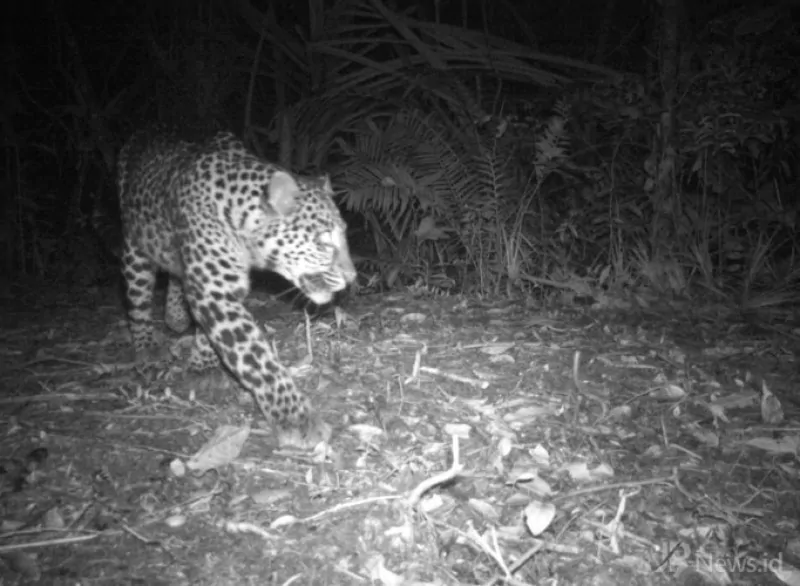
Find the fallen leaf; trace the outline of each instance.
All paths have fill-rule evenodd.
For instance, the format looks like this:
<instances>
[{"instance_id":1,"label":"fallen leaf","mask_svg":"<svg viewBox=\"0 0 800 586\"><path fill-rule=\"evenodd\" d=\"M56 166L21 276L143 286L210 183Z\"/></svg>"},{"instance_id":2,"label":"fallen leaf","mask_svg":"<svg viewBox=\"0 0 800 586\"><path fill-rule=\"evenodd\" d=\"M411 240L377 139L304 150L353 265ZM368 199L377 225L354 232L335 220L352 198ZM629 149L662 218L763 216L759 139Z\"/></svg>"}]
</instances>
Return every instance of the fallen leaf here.
<instances>
[{"instance_id":1,"label":"fallen leaf","mask_svg":"<svg viewBox=\"0 0 800 586\"><path fill-rule=\"evenodd\" d=\"M762 382L762 389L761 410L762 420L767 424L772 425L776 425L782 422L784 418L784 415L781 403L777 397L768 390L766 383Z\"/></svg>"},{"instance_id":2,"label":"fallen leaf","mask_svg":"<svg viewBox=\"0 0 800 586\"><path fill-rule=\"evenodd\" d=\"M727 394L716 398L710 405L717 405L725 409L738 409L748 407L756 403L757 399L756 394L748 390L731 394Z\"/></svg>"},{"instance_id":3,"label":"fallen leaf","mask_svg":"<svg viewBox=\"0 0 800 586\"><path fill-rule=\"evenodd\" d=\"M366 444L372 443L376 437L383 435L383 430L379 427L375 425L369 425L365 423L357 423L347 428L350 431L354 433L359 440Z\"/></svg>"},{"instance_id":4,"label":"fallen leaf","mask_svg":"<svg viewBox=\"0 0 800 586\"><path fill-rule=\"evenodd\" d=\"M495 355L503 354L514 347L516 343L513 342L509 343L497 343L491 344L484 346L480 349L480 352L485 354L494 356Z\"/></svg>"},{"instance_id":5,"label":"fallen leaf","mask_svg":"<svg viewBox=\"0 0 800 586\"><path fill-rule=\"evenodd\" d=\"M475 511L485 518L495 522L500 519L500 512L491 504L486 501L479 499L470 498L468 501L469 506Z\"/></svg>"},{"instance_id":6,"label":"fallen leaf","mask_svg":"<svg viewBox=\"0 0 800 586\"><path fill-rule=\"evenodd\" d=\"M710 447L719 447L720 440L718 435L712 431L703 429L699 425L695 424L690 426L689 427L689 431L692 435L694 437L703 444Z\"/></svg>"},{"instance_id":7,"label":"fallen leaf","mask_svg":"<svg viewBox=\"0 0 800 586\"><path fill-rule=\"evenodd\" d=\"M552 415L554 410L552 407L538 406L526 406L518 409L511 413L506 414L502 419L513 428L517 426L528 425L539 418Z\"/></svg>"},{"instance_id":8,"label":"fallen leaf","mask_svg":"<svg viewBox=\"0 0 800 586\"><path fill-rule=\"evenodd\" d=\"M384 563L384 559L382 555L378 554L370 557L365 564L365 569L367 570L369 578L374 582L376 581L385 586L402 586L405 582L404 578L400 575L392 572L385 567Z\"/></svg>"},{"instance_id":9,"label":"fallen leaf","mask_svg":"<svg viewBox=\"0 0 800 586\"><path fill-rule=\"evenodd\" d=\"M602 463L590 470L585 462L566 464L563 468L567 471L572 479L578 482L584 482L591 481L603 478L613 477L614 473L612 468L606 464Z\"/></svg>"},{"instance_id":10,"label":"fallen leaf","mask_svg":"<svg viewBox=\"0 0 800 586\"><path fill-rule=\"evenodd\" d=\"M796 436L788 436L778 439L763 437L753 438L742 443L748 446L757 448L773 454L795 454L800 447L800 437Z\"/></svg>"},{"instance_id":11,"label":"fallen leaf","mask_svg":"<svg viewBox=\"0 0 800 586\"><path fill-rule=\"evenodd\" d=\"M202 473L229 463L238 457L250 433L250 425L240 426L223 425L218 428L213 435L186 464L188 469L194 471Z\"/></svg>"},{"instance_id":12,"label":"fallen leaf","mask_svg":"<svg viewBox=\"0 0 800 586\"><path fill-rule=\"evenodd\" d=\"M265 490L258 491L250 495L250 498L256 503L260 505L271 505L280 501L291 499L293 494L291 490L287 489L263 489Z\"/></svg>"},{"instance_id":13,"label":"fallen leaf","mask_svg":"<svg viewBox=\"0 0 800 586\"><path fill-rule=\"evenodd\" d=\"M497 447L497 451L501 458L507 457L511 452L513 448L513 444L509 437L502 437L498 443Z\"/></svg>"},{"instance_id":14,"label":"fallen leaf","mask_svg":"<svg viewBox=\"0 0 800 586\"><path fill-rule=\"evenodd\" d=\"M535 463L540 466L546 468L550 468L550 458L548 450L540 444L538 444L530 451L530 455Z\"/></svg>"},{"instance_id":15,"label":"fallen leaf","mask_svg":"<svg viewBox=\"0 0 800 586\"><path fill-rule=\"evenodd\" d=\"M783 562L774 567L770 564L770 570L776 577L789 586L800 586L800 570L785 562Z\"/></svg>"},{"instance_id":16,"label":"fallen leaf","mask_svg":"<svg viewBox=\"0 0 800 586\"><path fill-rule=\"evenodd\" d=\"M539 501L531 501L525 509L524 514L525 521L528 528L533 536L539 536L551 523L555 516L556 510L555 506L551 503L546 503Z\"/></svg>"},{"instance_id":17,"label":"fallen leaf","mask_svg":"<svg viewBox=\"0 0 800 586\"><path fill-rule=\"evenodd\" d=\"M420 313L407 313L401 317L399 321L402 323L410 322L415 323L420 323L424 322L427 318L426 314Z\"/></svg>"},{"instance_id":18,"label":"fallen leaf","mask_svg":"<svg viewBox=\"0 0 800 586\"><path fill-rule=\"evenodd\" d=\"M174 529L182 527L186 522L187 518L183 515L178 514L167 517L164 521L167 526Z\"/></svg>"},{"instance_id":19,"label":"fallen leaf","mask_svg":"<svg viewBox=\"0 0 800 586\"><path fill-rule=\"evenodd\" d=\"M651 391L648 395L657 400L678 400L683 398L687 395L684 389L674 384L668 384Z\"/></svg>"}]
</instances>

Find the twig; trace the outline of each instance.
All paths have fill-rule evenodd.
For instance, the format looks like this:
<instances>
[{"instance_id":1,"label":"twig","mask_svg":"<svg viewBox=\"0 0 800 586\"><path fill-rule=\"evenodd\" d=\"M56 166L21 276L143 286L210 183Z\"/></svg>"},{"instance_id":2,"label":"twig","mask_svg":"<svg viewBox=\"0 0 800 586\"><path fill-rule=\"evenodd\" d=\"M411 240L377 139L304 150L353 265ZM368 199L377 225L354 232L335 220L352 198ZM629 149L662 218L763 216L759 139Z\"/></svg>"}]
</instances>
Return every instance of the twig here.
<instances>
[{"instance_id":1,"label":"twig","mask_svg":"<svg viewBox=\"0 0 800 586\"><path fill-rule=\"evenodd\" d=\"M42 401L60 400L65 401L72 401L76 402L81 401L112 400L120 400L121 397L117 394L111 393L98 393L88 394L66 393L48 393L44 394L28 395L23 396L0 399L0 405L4 405Z\"/></svg>"},{"instance_id":2,"label":"twig","mask_svg":"<svg viewBox=\"0 0 800 586\"><path fill-rule=\"evenodd\" d=\"M153 545L160 546L162 545L160 541L155 539L148 538L144 536L132 528L127 525L123 524L121 526L122 530L128 533L145 544L148 545Z\"/></svg>"},{"instance_id":3,"label":"twig","mask_svg":"<svg viewBox=\"0 0 800 586\"><path fill-rule=\"evenodd\" d=\"M182 458L187 458L186 454L156 447L143 445L135 445L127 443L113 442L91 438L85 438L55 431L48 431L50 437L59 437L78 442L87 442L95 444L102 444L102 446L108 448L112 447L116 449L130 451L147 453L164 454Z\"/></svg>"},{"instance_id":4,"label":"twig","mask_svg":"<svg viewBox=\"0 0 800 586\"><path fill-rule=\"evenodd\" d=\"M660 477L644 480L622 482L605 485L584 488L553 498L551 502L557 502L584 495L611 490L656 484L675 484L677 481L677 471L675 471L672 476L666 477Z\"/></svg>"},{"instance_id":5,"label":"twig","mask_svg":"<svg viewBox=\"0 0 800 586\"><path fill-rule=\"evenodd\" d=\"M107 533L95 533L95 534L70 537L32 542L22 543L0 546L0 554L28 549L39 548L61 545L65 545L93 540Z\"/></svg>"},{"instance_id":6,"label":"twig","mask_svg":"<svg viewBox=\"0 0 800 586\"><path fill-rule=\"evenodd\" d=\"M578 349L573 355L572 376L572 380L577 397L576 404L576 410L573 417L573 425L577 424L578 408L581 402L580 398L585 397L594 401L600 404L603 412L601 418L604 418L607 412L607 401L587 390L585 386L581 381L579 375L580 358L581 354Z\"/></svg>"},{"instance_id":7,"label":"twig","mask_svg":"<svg viewBox=\"0 0 800 586\"><path fill-rule=\"evenodd\" d=\"M425 480L420 483L408 497L406 501L409 506L415 507L424 494L433 487L447 482L453 479L462 473L464 467L460 462L458 436L451 434L452 442L453 463L449 469Z\"/></svg>"},{"instance_id":8,"label":"twig","mask_svg":"<svg viewBox=\"0 0 800 586\"><path fill-rule=\"evenodd\" d=\"M411 506L416 506L423 495L433 487L447 482L458 476L463 469L463 466L454 467L447 470L425 480L421 482L409 496L407 499L407 503Z\"/></svg>"},{"instance_id":9,"label":"twig","mask_svg":"<svg viewBox=\"0 0 800 586\"><path fill-rule=\"evenodd\" d=\"M188 417L182 414L135 414L121 413L116 411L112 412L96 411L81 411L82 416L131 420L160 421L172 421L177 420L185 423L194 425L198 424L197 419Z\"/></svg>"},{"instance_id":10,"label":"twig","mask_svg":"<svg viewBox=\"0 0 800 586\"><path fill-rule=\"evenodd\" d=\"M11 368L22 370L43 362L48 362L52 361L86 367L94 367L96 364L84 361L48 355L43 355L13 367Z\"/></svg>"},{"instance_id":11,"label":"twig","mask_svg":"<svg viewBox=\"0 0 800 586\"><path fill-rule=\"evenodd\" d=\"M272 534L255 524L247 522L222 521L219 525L230 533L251 533L259 536L266 540L273 540L277 538L277 536Z\"/></svg>"},{"instance_id":12,"label":"twig","mask_svg":"<svg viewBox=\"0 0 800 586\"><path fill-rule=\"evenodd\" d=\"M458 437L453 434L453 463L450 469L425 480L416 487L405 500L406 504L412 507L417 505L423 494L435 486L447 482L463 472L463 467L460 463ZM378 502L384 502L404 498L400 495L385 495L387 496L372 497L365 499L340 504L303 519L299 519L297 523L309 523L342 511Z\"/></svg>"},{"instance_id":13,"label":"twig","mask_svg":"<svg viewBox=\"0 0 800 586\"><path fill-rule=\"evenodd\" d=\"M483 536L478 533L470 523L469 531L465 532L456 529L457 532L476 546L495 561L500 567L504 574L501 578L507 582L514 579L508 566L503 558L497 539L497 534L494 526L491 527L492 544L487 543Z\"/></svg>"},{"instance_id":14,"label":"twig","mask_svg":"<svg viewBox=\"0 0 800 586\"><path fill-rule=\"evenodd\" d=\"M572 378L574 393L574 409L572 423L573 428L577 425L582 397L581 388L579 378L580 350L576 350L573 356Z\"/></svg>"},{"instance_id":15,"label":"twig","mask_svg":"<svg viewBox=\"0 0 800 586\"><path fill-rule=\"evenodd\" d=\"M377 502L381 502L401 499L402 495L384 495L386 496L372 497L356 501L342 503L313 515L296 521L300 523L308 523L313 522L319 519L336 513L345 510Z\"/></svg>"},{"instance_id":16,"label":"twig","mask_svg":"<svg viewBox=\"0 0 800 586\"><path fill-rule=\"evenodd\" d=\"M296 582L303 577L303 573L299 573L294 575L285 581L281 586L290 586Z\"/></svg>"},{"instance_id":17,"label":"twig","mask_svg":"<svg viewBox=\"0 0 800 586\"><path fill-rule=\"evenodd\" d=\"M426 373L441 376L447 379L477 387L483 390L487 389L491 384L487 381L481 380L446 372L437 368L421 366L419 370Z\"/></svg>"}]
</instances>

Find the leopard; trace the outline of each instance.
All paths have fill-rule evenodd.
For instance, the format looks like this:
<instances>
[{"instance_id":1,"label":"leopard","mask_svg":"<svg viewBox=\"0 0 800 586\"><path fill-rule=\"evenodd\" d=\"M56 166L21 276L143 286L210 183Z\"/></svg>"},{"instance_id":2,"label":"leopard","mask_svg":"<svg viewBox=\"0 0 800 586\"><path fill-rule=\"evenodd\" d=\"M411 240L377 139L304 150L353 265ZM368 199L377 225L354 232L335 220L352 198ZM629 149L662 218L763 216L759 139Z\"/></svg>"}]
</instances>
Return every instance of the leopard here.
<instances>
[{"instance_id":1,"label":"leopard","mask_svg":"<svg viewBox=\"0 0 800 586\"><path fill-rule=\"evenodd\" d=\"M196 328L187 362L188 371L202 373L220 366L251 395L262 415L275 426L308 434L319 424L307 395L300 391L288 368L282 365L265 334L243 302L251 291L251 270L268 270L283 276L316 305L326 305L355 281L356 272L349 250L346 224L336 204L329 174L316 177L299 176L260 157L232 132L221 130L203 138L187 138L156 126L132 133L119 152L116 178L122 227L121 264L130 333L136 360L150 360L163 355L163 338L158 335L153 316L154 292L159 271L168 275L164 322L172 332L184 333L194 324Z\"/></svg>"}]
</instances>

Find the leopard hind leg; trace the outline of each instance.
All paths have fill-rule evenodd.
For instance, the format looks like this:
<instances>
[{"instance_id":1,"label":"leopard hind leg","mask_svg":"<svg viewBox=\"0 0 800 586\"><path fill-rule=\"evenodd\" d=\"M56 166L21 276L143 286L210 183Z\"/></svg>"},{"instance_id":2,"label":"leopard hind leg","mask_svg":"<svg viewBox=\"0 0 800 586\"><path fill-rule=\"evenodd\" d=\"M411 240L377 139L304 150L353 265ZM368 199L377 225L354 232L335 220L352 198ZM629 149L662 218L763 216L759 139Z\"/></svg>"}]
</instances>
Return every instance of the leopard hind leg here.
<instances>
[{"instance_id":1,"label":"leopard hind leg","mask_svg":"<svg viewBox=\"0 0 800 586\"><path fill-rule=\"evenodd\" d=\"M143 362L159 361L166 357L163 337L158 334L153 319L153 301L157 270L156 266L144 253L140 248L130 241L125 241L122 257L122 272L125 285L125 292L128 305L128 321L136 360Z\"/></svg>"},{"instance_id":2,"label":"leopard hind leg","mask_svg":"<svg viewBox=\"0 0 800 586\"><path fill-rule=\"evenodd\" d=\"M192 323L192 318L185 297L181 280L174 275L170 275L167 287L167 293L165 305L165 323L170 330L179 334L188 330Z\"/></svg>"}]
</instances>

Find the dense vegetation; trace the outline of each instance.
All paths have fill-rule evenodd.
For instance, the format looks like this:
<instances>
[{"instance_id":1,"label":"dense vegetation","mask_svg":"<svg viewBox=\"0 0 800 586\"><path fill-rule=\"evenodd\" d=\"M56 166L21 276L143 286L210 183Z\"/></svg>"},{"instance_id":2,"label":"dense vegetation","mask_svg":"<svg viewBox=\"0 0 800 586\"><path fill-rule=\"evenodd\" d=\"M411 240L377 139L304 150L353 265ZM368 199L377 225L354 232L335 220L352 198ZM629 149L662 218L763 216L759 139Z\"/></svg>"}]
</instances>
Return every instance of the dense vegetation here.
<instances>
[{"instance_id":1,"label":"dense vegetation","mask_svg":"<svg viewBox=\"0 0 800 586\"><path fill-rule=\"evenodd\" d=\"M107 273L106 239L97 240L91 217L114 201L113 162L120 143L134 127L155 120L183 126L232 128L265 155L299 172L331 172L352 228L351 244L372 286L410 286L487 295L561 292L607 300L683 296L734 302L751 309L790 303L798 275L796 230L798 158L798 36L788 7L736 12L697 6L672 14L673 2L623 5L585 2L583 21L553 27L567 15L538 13L545 8L462 3L456 11L434 10L440 3L392 6L379 0L313 1L309 4L202 1L136 5L116 1L97 5L92 16L78 4L56 3L35 18L6 18L2 121L4 127L0 267L5 274L85 284Z\"/></svg>"}]
</instances>

